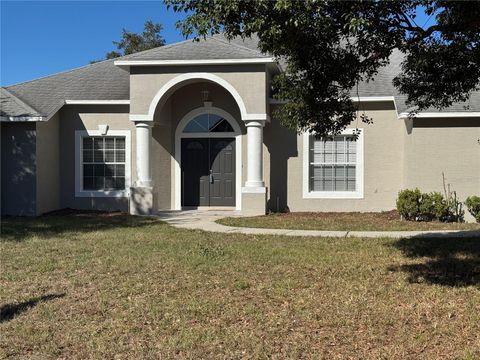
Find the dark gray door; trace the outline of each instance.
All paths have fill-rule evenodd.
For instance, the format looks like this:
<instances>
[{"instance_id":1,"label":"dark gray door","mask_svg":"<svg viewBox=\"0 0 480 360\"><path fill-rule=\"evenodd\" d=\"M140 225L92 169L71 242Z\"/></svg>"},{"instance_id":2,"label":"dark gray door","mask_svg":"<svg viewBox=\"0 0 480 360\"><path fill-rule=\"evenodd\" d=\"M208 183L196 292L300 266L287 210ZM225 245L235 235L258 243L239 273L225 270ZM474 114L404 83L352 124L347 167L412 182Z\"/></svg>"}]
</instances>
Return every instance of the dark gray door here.
<instances>
[{"instance_id":1,"label":"dark gray door","mask_svg":"<svg viewBox=\"0 0 480 360\"><path fill-rule=\"evenodd\" d=\"M182 140L182 154L181 158L182 176L182 206L235 206L235 138L187 138Z\"/></svg>"},{"instance_id":2,"label":"dark gray door","mask_svg":"<svg viewBox=\"0 0 480 360\"><path fill-rule=\"evenodd\" d=\"M210 171L211 175L210 182L210 206L235 206L235 140L231 138L210 138Z\"/></svg>"}]
</instances>

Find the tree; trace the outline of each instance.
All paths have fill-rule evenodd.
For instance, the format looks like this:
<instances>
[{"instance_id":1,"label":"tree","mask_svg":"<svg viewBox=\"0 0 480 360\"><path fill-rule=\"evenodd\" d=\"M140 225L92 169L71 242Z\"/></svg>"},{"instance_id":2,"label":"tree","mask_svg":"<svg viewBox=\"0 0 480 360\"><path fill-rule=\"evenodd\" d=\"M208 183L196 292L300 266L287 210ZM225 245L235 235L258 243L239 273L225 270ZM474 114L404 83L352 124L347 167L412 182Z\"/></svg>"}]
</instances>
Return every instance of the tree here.
<instances>
[{"instance_id":1,"label":"tree","mask_svg":"<svg viewBox=\"0 0 480 360\"><path fill-rule=\"evenodd\" d=\"M165 41L161 34L163 27L160 23L154 24L150 19L144 23L144 30L142 34L138 34L128 31L124 27L121 41L113 41L113 43L119 51L111 51L106 54L105 59L111 59L158 47L165 45Z\"/></svg>"},{"instance_id":2,"label":"tree","mask_svg":"<svg viewBox=\"0 0 480 360\"><path fill-rule=\"evenodd\" d=\"M432 107L445 108L454 102L467 100L471 93L479 89L480 81L480 1L463 2L436 0L372 1L286 0L258 0L252 1L214 0L164 0L174 11L187 13L186 18L177 24L185 36L194 35L196 39L212 34L224 32L227 38L258 36L260 49L288 62L287 70L273 79L275 97L287 101L274 114L282 123L296 130L312 130L321 135L338 132L356 118L356 105L351 99L352 90L359 82L372 80L380 68L387 65L392 52L399 50L404 54L401 70L393 83L400 92L407 95L407 104L419 111ZM434 25L426 27L415 22L421 12L434 21Z\"/></svg>"}]
</instances>

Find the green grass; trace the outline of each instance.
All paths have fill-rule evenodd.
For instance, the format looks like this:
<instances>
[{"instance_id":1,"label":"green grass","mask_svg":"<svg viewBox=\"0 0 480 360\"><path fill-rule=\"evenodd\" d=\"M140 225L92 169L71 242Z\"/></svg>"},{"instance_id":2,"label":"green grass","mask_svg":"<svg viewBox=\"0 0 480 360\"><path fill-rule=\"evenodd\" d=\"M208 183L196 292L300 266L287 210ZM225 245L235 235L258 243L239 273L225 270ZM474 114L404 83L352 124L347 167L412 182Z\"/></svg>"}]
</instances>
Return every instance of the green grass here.
<instances>
[{"instance_id":1,"label":"green grass","mask_svg":"<svg viewBox=\"0 0 480 360\"><path fill-rule=\"evenodd\" d=\"M242 227L281 229L314 230L347 231L396 231L461 230L480 230L480 224L470 223L446 223L434 221L430 222L400 221L400 217L396 211L388 211L390 212L373 213L357 213L353 212L347 213L275 213L263 216L245 217L229 217L218 220L218 223L229 226Z\"/></svg>"},{"instance_id":2,"label":"green grass","mask_svg":"<svg viewBox=\"0 0 480 360\"><path fill-rule=\"evenodd\" d=\"M0 306L0 358L68 359L247 358L363 358L394 359L417 358L479 358L480 351L480 239L415 239L405 240L346 238L301 238L210 233L173 228L155 219L125 216L73 215L69 216L47 216L36 219L2 218Z\"/></svg>"}]
</instances>

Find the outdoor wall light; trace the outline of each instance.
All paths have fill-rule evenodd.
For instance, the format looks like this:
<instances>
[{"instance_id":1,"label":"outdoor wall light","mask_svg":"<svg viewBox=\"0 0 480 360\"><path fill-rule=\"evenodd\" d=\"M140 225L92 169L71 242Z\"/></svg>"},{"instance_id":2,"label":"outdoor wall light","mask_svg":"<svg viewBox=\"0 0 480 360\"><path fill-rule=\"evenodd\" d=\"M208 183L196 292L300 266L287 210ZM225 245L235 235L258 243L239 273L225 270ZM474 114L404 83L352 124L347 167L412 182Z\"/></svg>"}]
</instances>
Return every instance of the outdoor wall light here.
<instances>
[{"instance_id":1,"label":"outdoor wall light","mask_svg":"<svg viewBox=\"0 0 480 360\"><path fill-rule=\"evenodd\" d=\"M209 102L210 100L210 92L207 90L202 90L201 93L201 97L203 102Z\"/></svg>"}]
</instances>

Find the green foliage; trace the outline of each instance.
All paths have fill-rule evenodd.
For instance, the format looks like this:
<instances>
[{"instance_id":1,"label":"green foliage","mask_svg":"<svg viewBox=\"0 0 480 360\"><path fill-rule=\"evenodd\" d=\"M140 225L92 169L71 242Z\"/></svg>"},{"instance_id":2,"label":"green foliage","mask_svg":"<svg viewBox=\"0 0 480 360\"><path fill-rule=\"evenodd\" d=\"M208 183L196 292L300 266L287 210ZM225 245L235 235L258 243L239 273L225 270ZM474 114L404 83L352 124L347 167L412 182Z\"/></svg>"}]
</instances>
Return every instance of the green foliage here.
<instances>
[{"instance_id":1,"label":"green foliage","mask_svg":"<svg viewBox=\"0 0 480 360\"><path fill-rule=\"evenodd\" d=\"M465 204L468 210L476 220L476 222L480 222L480 197L478 196L471 196L466 199Z\"/></svg>"},{"instance_id":2,"label":"green foliage","mask_svg":"<svg viewBox=\"0 0 480 360\"><path fill-rule=\"evenodd\" d=\"M455 192L448 193L446 198L439 192L422 193L419 189L411 190L407 189L399 192L396 204L397 206L397 210L402 217L407 220L424 221L429 221L436 220L446 222L462 222L464 213L461 203L457 200Z\"/></svg>"},{"instance_id":3,"label":"green foliage","mask_svg":"<svg viewBox=\"0 0 480 360\"><path fill-rule=\"evenodd\" d=\"M419 207L419 216L421 220L428 221L437 220L444 221L448 219L449 214L449 210L448 205L445 200L442 194L438 192L433 192L429 193L425 193L421 195Z\"/></svg>"},{"instance_id":4,"label":"green foliage","mask_svg":"<svg viewBox=\"0 0 480 360\"><path fill-rule=\"evenodd\" d=\"M407 189L399 192L398 197L396 202L397 210L402 217L406 220L416 220L420 214L420 202L422 195L419 189L411 190Z\"/></svg>"},{"instance_id":5,"label":"green foliage","mask_svg":"<svg viewBox=\"0 0 480 360\"><path fill-rule=\"evenodd\" d=\"M274 114L284 124L295 130L312 130L321 135L338 132L354 120L370 121L369 117L362 115L358 116L358 103L354 103L351 98L352 92L362 96L357 86L362 81L372 80L382 66L387 65L393 52L399 50L405 54L400 73L393 83L407 98L407 104L421 111L430 107L445 107L456 101L467 99L470 93L480 88L480 1L460 2L435 0L373 1L279 0L233 1L229 0L163 0L167 5L176 11L187 13L186 19L178 24L185 36L194 35L198 38L222 32L228 37L258 35L260 49L288 62L286 71L277 75L273 82L275 98L288 101L285 106L278 107ZM423 27L414 21L418 11L423 11L431 18L434 25Z\"/></svg>"},{"instance_id":6,"label":"green foliage","mask_svg":"<svg viewBox=\"0 0 480 360\"><path fill-rule=\"evenodd\" d=\"M106 53L105 59L112 59L142 51L147 50L165 45L165 41L161 33L163 26L159 23L153 23L150 19L144 23L144 29L143 33L139 34L131 32L125 29L122 32L122 37L120 41L113 41L113 43L119 51L111 51ZM100 60L96 60L91 62L92 63L98 62Z\"/></svg>"}]
</instances>

